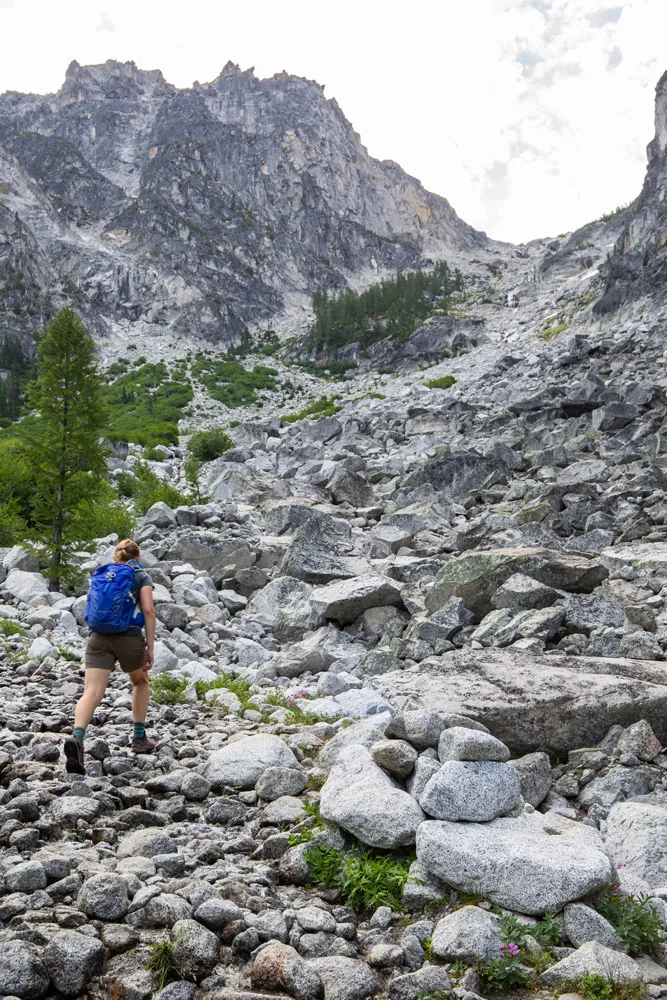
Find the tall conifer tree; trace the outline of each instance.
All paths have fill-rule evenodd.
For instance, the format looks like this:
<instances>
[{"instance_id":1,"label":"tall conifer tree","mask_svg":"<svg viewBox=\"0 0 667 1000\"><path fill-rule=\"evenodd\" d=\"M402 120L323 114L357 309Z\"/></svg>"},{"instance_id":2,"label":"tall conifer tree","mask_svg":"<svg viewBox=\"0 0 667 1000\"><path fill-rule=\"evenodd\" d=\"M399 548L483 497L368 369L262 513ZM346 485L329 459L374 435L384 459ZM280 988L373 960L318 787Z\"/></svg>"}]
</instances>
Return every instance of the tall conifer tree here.
<instances>
[{"instance_id":1,"label":"tall conifer tree","mask_svg":"<svg viewBox=\"0 0 667 1000\"><path fill-rule=\"evenodd\" d=\"M31 434L29 447L36 472L37 497L34 509L34 521L39 527L41 543L48 561L48 574L55 589L59 588L66 566L68 548L78 540L70 536L70 524L77 504L94 490L106 474L105 448L100 438L105 429L105 415L101 397L102 380L95 359L95 346L80 318L69 308L62 308L49 324L38 345L37 352L38 375L29 392L29 399L38 416L37 429Z\"/></svg>"}]
</instances>

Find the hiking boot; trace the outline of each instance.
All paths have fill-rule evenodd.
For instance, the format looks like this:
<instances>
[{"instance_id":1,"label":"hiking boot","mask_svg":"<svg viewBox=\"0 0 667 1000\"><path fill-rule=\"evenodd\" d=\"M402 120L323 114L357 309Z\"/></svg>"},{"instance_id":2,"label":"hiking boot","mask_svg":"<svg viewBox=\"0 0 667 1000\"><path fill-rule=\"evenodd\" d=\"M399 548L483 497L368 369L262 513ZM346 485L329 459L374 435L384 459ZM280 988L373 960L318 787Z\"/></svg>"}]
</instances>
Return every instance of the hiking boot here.
<instances>
[{"instance_id":1,"label":"hiking boot","mask_svg":"<svg viewBox=\"0 0 667 1000\"><path fill-rule=\"evenodd\" d=\"M157 748L157 743L148 737L138 738L132 738L131 747L132 751L139 754L153 753Z\"/></svg>"},{"instance_id":2,"label":"hiking boot","mask_svg":"<svg viewBox=\"0 0 667 1000\"><path fill-rule=\"evenodd\" d=\"M66 759L66 772L85 775L84 758L84 747L74 736L66 740L64 746L64 752Z\"/></svg>"}]
</instances>

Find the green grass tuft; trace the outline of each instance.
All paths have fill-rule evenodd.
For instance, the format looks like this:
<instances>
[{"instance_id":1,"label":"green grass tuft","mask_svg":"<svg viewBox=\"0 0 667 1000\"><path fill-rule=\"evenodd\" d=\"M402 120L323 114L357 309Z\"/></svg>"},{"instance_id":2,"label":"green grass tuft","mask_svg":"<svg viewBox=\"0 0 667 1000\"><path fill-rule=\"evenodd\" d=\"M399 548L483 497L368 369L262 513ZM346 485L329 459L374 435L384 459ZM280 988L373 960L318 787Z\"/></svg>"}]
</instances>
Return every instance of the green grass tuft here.
<instances>
[{"instance_id":1,"label":"green grass tuft","mask_svg":"<svg viewBox=\"0 0 667 1000\"><path fill-rule=\"evenodd\" d=\"M302 410L292 414L283 415L281 419L283 423L292 423L304 419L316 419L320 417L333 416L340 411L341 407L335 404L335 400L339 397L322 398L310 404Z\"/></svg>"},{"instance_id":2,"label":"green grass tuft","mask_svg":"<svg viewBox=\"0 0 667 1000\"><path fill-rule=\"evenodd\" d=\"M429 388L442 389L447 389L454 385L457 382L456 377L449 375L438 378L430 379L425 381L424 385Z\"/></svg>"}]
</instances>

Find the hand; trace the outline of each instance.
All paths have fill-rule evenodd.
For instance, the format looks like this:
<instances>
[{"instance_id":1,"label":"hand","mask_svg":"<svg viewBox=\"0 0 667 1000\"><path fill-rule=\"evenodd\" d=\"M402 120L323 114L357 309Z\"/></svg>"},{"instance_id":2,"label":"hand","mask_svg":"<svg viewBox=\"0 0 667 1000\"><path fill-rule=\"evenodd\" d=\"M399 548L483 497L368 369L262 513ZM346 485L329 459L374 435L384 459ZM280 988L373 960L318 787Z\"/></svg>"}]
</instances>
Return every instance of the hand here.
<instances>
[{"instance_id":1,"label":"hand","mask_svg":"<svg viewBox=\"0 0 667 1000\"><path fill-rule=\"evenodd\" d=\"M149 649L147 646L145 653L143 666L142 668L144 672L150 671L153 665L154 661L154 656L153 649Z\"/></svg>"}]
</instances>

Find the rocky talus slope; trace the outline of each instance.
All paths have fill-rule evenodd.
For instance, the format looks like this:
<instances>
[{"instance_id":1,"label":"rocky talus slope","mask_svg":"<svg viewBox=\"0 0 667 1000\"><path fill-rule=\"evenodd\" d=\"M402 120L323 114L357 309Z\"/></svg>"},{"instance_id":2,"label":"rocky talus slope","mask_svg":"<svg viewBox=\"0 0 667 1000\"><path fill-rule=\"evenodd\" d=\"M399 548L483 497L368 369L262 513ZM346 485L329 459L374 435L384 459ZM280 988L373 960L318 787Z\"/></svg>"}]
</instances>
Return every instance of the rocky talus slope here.
<instances>
[{"instance_id":1,"label":"rocky talus slope","mask_svg":"<svg viewBox=\"0 0 667 1000\"><path fill-rule=\"evenodd\" d=\"M634 338L629 325L585 326L520 356L495 343L446 363L460 378L449 390L427 389L414 375L392 382L384 399L363 396L320 420L246 422L232 431L236 446L204 469L209 502L172 510L160 503L148 510L138 534L145 564L153 575L159 624L154 686L179 698L151 709L151 732L160 740L156 754L138 758L129 752L130 699L126 681L117 673L87 735L87 777L66 776L59 753L82 683L84 597L50 593L31 556L17 548L3 554L0 616L5 625L0 751L2 870L0 992L26 1000L53 995L136 998L341 998L486 994L476 969L499 953L506 912L533 923L547 912L560 915L563 934L541 966L536 989L552 992L590 971L642 983L658 998L667 972L655 959L634 954L596 906L615 880L664 918L667 794L665 650L667 646L667 511L662 431L667 409L660 317ZM313 886L313 849L331 858L356 849L395 852L412 868L394 907L353 907L341 884ZM147 963L161 941L182 980L161 990ZM114 537L78 557L84 570L109 557ZM178 448L153 466L178 483L182 460ZM130 472L137 457L132 453L116 466Z\"/></svg>"},{"instance_id":2,"label":"rocky talus slope","mask_svg":"<svg viewBox=\"0 0 667 1000\"><path fill-rule=\"evenodd\" d=\"M96 67L72 63L59 93L45 96L8 93L0 96L0 296L10 300L0 322L0 333L27 334L38 326L42 298L54 307L67 298L99 334L122 331L138 340L167 328L176 333L229 344L246 328L307 304L318 286L344 287L349 280L414 266L454 248L485 250L487 239L460 220L446 200L430 193L394 163L371 158L334 100L327 100L318 83L284 74L263 81L229 63L214 81L181 91L166 82L159 71L140 71L133 63L108 62ZM17 279L25 284L30 295L12 299Z\"/></svg>"},{"instance_id":3,"label":"rocky talus slope","mask_svg":"<svg viewBox=\"0 0 667 1000\"><path fill-rule=\"evenodd\" d=\"M51 593L33 556L19 547L1 551L0 585L0 996L25 1000L64 996L122 1000L435 1000L485 997L508 971L526 992L546 999L605 980L599 1000L667 995L667 753L667 444L666 308L649 280L610 314L594 307L613 279L605 258L639 217L655 249L664 182L653 146L644 205L561 238L517 248L469 247L479 237L458 229L451 254L469 259L467 315L425 325L403 345L377 344L339 394L337 413L314 420L281 421L283 396L239 412L231 449L202 469L206 502L171 509L161 502L149 509L138 528L143 563L154 577L158 627L149 733L159 741L155 754L130 753L131 704L127 681L117 672L86 736L87 775L66 775L60 750L83 682L85 592ZM40 127L8 139L13 173L39 169L46 135L58 163L48 208L28 173L21 173L23 203L34 205L35 230L2 215L31 269L37 312L44 283L63 265L94 274L109 245L162 248L122 289L130 317L142 282L165 280L160 254L173 238L151 210L156 190L176 191L153 135L178 123L217 123L272 134L266 92L288 103L315 85L287 78L262 83L229 68L212 86L174 93L158 75L108 66L71 69L65 89L53 99L4 96L0 107ZM435 342L463 353L437 362L428 376L455 375L450 388L429 388L417 361ZM159 477L182 485L184 449L160 447ZM75 557L84 573L110 558L117 537L109 536ZM221 419L198 390L189 419L196 427ZM134 445L112 460L112 474L134 472L141 450ZM162 180L134 167L138 135ZM90 298L119 308L114 276ZM70 151L86 130L99 164ZM93 191L95 220L67 215ZM376 362L413 366L404 373L379 375ZM373 211L399 212L400 206L377 195ZM434 202L439 226L462 226ZM307 399L317 380L304 374L297 387ZM104 148L127 152L104 167Z\"/></svg>"}]
</instances>

